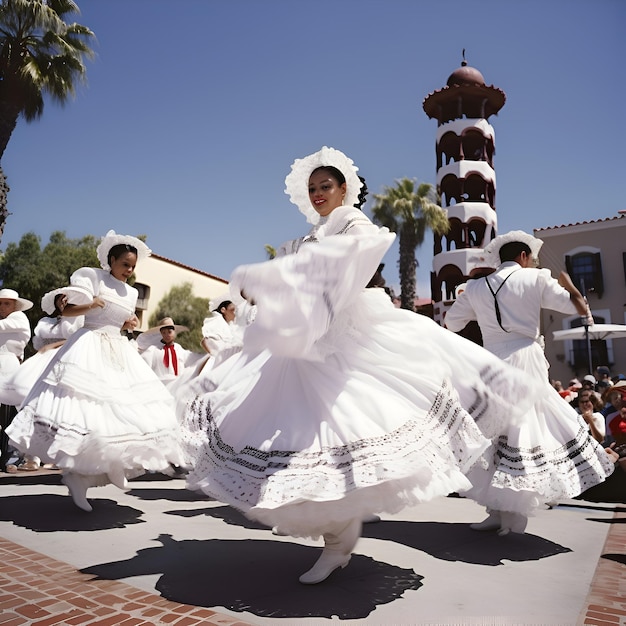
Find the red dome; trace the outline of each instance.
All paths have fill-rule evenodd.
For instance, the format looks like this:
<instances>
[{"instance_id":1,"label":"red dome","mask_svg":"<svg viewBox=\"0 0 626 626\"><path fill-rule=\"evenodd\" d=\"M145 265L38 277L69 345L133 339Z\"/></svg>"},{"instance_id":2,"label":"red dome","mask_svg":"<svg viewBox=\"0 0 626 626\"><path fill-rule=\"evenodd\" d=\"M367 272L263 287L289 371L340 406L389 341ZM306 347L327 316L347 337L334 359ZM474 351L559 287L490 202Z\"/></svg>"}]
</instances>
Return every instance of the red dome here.
<instances>
[{"instance_id":1,"label":"red dome","mask_svg":"<svg viewBox=\"0 0 626 626\"><path fill-rule=\"evenodd\" d=\"M484 78L480 71L467 65L464 60L462 66L454 71L449 77L447 81L447 86L452 87L450 86L475 85L484 86L485 82Z\"/></svg>"}]
</instances>

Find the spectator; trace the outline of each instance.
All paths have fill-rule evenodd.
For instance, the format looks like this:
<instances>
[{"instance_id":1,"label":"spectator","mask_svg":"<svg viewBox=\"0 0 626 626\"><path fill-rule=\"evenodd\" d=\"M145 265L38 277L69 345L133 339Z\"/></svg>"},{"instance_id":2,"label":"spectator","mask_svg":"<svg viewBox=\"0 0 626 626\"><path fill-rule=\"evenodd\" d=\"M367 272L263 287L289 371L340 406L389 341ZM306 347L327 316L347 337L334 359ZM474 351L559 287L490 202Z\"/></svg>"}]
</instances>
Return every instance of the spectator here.
<instances>
[{"instance_id":1,"label":"spectator","mask_svg":"<svg viewBox=\"0 0 626 626\"><path fill-rule=\"evenodd\" d=\"M570 403L575 400L577 396L577 392L573 391L569 388L565 389L562 384L560 380L553 380L551 383L554 388L559 394L565 400Z\"/></svg>"},{"instance_id":2,"label":"spectator","mask_svg":"<svg viewBox=\"0 0 626 626\"><path fill-rule=\"evenodd\" d=\"M605 443L610 444L616 441L615 432L620 430L620 424L623 419L621 414L621 410L626 404L626 381L619 381L606 390L604 396L604 406L601 411L605 418L607 438Z\"/></svg>"},{"instance_id":3,"label":"spectator","mask_svg":"<svg viewBox=\"0 0 626 626\"><path fill-rule=\"evenodd\" d=\"M609 367L605 366L598 366L596 370L597 378L597 391L601 393L608 387L613 385L613 381L611 380Z\"/></svg>"},{"instance_id":4,"label":"spectator","mask_svg":"<svg viewBox=\"0 0 626 626\"><path fill-rule=\"evenodd\" d=\"M581 415L585 422L592 436L599 442L603 442L606 434L605 418L600 411L602 408L602 403L592 391L588 390L584 390L578 395L577 402L577 410Z\"/></svg>"},{"instance_id":5,"label":"spectator","mask_svg":"<svg viewBox=\"0 0 626 626\"><path fill-rule=\"evenodd\" d=\"M596 389L597 382L595 377L590 374L583 376L582 383L581 392L585 390L589 390L593 392L597 396L600 401L601 399L601 395Z\"/></svg>"}]
</instances>

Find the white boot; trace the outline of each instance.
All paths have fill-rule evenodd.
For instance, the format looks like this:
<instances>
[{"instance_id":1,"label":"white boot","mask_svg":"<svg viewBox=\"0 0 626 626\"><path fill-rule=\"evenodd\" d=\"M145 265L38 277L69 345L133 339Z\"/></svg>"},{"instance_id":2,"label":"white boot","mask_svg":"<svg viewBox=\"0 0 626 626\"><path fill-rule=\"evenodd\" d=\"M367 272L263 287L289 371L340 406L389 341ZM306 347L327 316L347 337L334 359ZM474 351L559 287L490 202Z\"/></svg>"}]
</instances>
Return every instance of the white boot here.
<instances>
[{"instance_id":1,"label":"white boot","mask_svg":"<svg viewBox=\"0 0 626 626\"><path fill-rule=\"evenodd\" d=\"M326 579L335 570L340 567L342 568L346 567L350 560L352 552L360 536L362 523L360 519L356 519L351 521L338 531L325 533L324 538L325 546L320 556L312 568L299 577L299 581L304 584L316 584Z\"/></svg>"},{"instance_id":2,"label":"white boot","mask_svg":"<svg viewBox=\"0 0 626 626\"><path fill-rule=\"evenodd\" d=\"M92 511L92 507L87 500L86 493L89 484L84 475L71 472L63 473L62 481L68 488L70 494L76 506L85 511L90 512Z\"/></svg>"},{"instance_id":3,"label":"white boot","mask_svg":"<svg viewBox=\"0 0 626 626\"><path fill-rule=\"evenodd\" d=\"M519 513L505 511L501 511L501 526L497 534L500 536L504 536L511 532L520 534L524 533L527 525L528 519L527 517Z\"/></svg>"},{"instance_id":4,"label":"white boot","mask_svg":"<svg viewBox=\"0 0 626 626\"><path fill-rule=\"evenodd\" d=\"M486 531L500 529L501 527L501 512L497 510L488 510L488 517L484 520L482 522L470 524L470 528L474 530L481 531Z\"/></svg>"}]
</instances>

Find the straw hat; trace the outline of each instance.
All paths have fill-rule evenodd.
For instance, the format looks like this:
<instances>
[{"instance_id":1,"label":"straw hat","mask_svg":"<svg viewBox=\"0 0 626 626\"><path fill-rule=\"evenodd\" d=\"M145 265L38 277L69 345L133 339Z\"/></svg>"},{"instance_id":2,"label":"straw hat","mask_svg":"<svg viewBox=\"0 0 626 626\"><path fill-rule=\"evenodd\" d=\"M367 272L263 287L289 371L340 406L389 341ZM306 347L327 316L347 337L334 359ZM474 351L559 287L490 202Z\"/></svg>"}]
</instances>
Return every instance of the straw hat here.
<instances>
[{"instance_id":1,"label":"straw hat","mask_svg":"<svg viewBox=\"0 0 626 626\"><path fill-rule=\"evenodd\" d=\"M160 320L156 326L152 327L144 332L143 334L155 334L160 332L162 328L173 328L177 334L183 332L190 330L185 326L175 324L171 317L165 317Z\"/></svg>"},{"instance_id":2,"label":"straw hat","mask_svg":"<svg viewBox=\"0 0 626 626\"><path fill-rule=\"evenodd\" d=\"M19 297L18 292L12 289L4 288L0 290L0 299L7 299L16 300L16 311L24 311L29 309L33 306L33 302L27 299Z\"/></svg>"}]
</instances>

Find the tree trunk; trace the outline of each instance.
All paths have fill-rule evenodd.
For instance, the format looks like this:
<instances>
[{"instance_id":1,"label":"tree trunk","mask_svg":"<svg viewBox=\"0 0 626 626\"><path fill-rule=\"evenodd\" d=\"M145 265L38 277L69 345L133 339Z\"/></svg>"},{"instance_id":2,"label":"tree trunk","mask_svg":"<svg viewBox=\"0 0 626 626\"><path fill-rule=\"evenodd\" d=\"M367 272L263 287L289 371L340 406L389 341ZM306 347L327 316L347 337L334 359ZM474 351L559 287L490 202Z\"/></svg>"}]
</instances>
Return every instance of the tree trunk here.
<instances>
[{"instance_id":1,"label":"tree trunk","mask_svg":"<svg viewBox=\"0 0 626 626\"><path fill-rule=\"evenodd\" d=\"M14 103L4 100L3 102L0 98L0 158L1 160L9 141L16 126L19 117L20 109Z\"/></svg>"},{"instance_id":2,"label":"tree trunk","mask_svg":"<svg viewBox=\"0 0 626 626\"><path fill-rule=\"evenodd\" d=\"M8 198L9 187L6 181L2 167L0 165L0 243L2 239L7 218L9 214L7 206Z\"/></svg>"},{"instance_id":3,"label":"tree trunk","mask_svg":"<svg viewBox=\"0 0 626 626\"><path fill-rule=\"evenodd\" d=\"M404 224L400 230L399 239L399 269L401 292L401 308L415 312L416 271L417 265L417 261L415 255L416 244L414 238L412 225Z\"/></svg>"},{"instance_id":4,"label":"tree trunk","mask_svg":"<svg viewBox=\"0 0 626 626\"><path fill-rule=\"evenodd\" d=\"M1 159L11 137L12 133L16 126L19 115L19 109L12 103L5 101L0 101L0 159ZM2 167L0 165L0 242L1 242L9 213L8 208L8 193L10 189L7 183Z\"/></svg>"}]
</instances>

